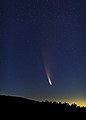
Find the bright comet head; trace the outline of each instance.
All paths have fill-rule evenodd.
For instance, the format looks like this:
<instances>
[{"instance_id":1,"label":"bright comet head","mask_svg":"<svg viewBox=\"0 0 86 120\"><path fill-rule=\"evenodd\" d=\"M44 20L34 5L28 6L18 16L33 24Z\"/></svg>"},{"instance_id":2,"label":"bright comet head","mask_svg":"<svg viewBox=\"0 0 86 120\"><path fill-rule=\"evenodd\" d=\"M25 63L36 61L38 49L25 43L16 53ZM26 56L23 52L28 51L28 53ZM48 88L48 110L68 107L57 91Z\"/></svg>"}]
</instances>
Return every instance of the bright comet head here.
<instances>
[{"instance_id":1,"label":"bright comet head","mask_svg":"<svg viewBox=\"0 0 86 120\"><path fill-rule=\"evenodd\" d=\"M51 79L50 78L48 74L47 78L48 77L49 84L52 85Z\"/></svg>"}]
</instances>

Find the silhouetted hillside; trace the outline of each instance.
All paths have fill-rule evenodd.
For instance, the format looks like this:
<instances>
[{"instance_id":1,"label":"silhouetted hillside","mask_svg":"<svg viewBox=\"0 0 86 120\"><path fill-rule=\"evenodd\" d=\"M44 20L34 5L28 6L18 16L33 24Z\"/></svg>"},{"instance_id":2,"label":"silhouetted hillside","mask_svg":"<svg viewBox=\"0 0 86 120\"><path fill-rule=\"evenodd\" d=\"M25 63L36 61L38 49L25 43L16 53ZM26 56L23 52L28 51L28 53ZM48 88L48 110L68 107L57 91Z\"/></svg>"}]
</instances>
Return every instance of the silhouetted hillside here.
<instances>
[{"instance_id":1,"label":"silhouetted hillside","mask_svg":"<svg viewBox=\"0 0 86 120\"><path fill-rule=\"evenodd\" d=\"M54 103L50 102L46 101L47 102L40 102L32 100L30 100L23 98L19 97L5 96L0 96L0 113L5 113L3 114L9 113L9 115L15 115L13 116L20 115L21 117L24 116L29 118L31 117L40 118L40 119L47 116L48 116L48 118L54 117L52 118L65 117L65 116L68 117L70 115L72 117L75 115L80 116L78 115L82 115L82 118L86 113L86 108L84 107L79 107L75 104L72 104L71 106L67 103L62 104L60 103L52 102ZM40 117L41 115L41 118Z\"/></svg>"}]
</instances>

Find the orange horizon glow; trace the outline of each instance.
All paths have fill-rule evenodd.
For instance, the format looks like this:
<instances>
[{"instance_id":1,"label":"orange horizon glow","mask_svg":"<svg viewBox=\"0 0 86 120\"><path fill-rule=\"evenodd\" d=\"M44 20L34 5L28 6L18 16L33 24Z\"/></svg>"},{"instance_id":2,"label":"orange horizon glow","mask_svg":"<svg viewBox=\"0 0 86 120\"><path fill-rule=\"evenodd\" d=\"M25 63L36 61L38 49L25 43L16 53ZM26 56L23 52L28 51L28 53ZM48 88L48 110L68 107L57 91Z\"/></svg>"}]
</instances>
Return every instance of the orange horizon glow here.
<instances>
[{"instance_id":1,"label":"orange horizon glow","mask_svg":"<svg viewBox=\"0 0 86 120\"><path fill-rule=\"evenodd\" d=\"M73 100L59 100L59 102L64 103L68 103L69 105L73 104L77 104L75 105L82 107L86 107L86 100L81 100L83 99L79 100L75 100L77 99ZM58 100L57 101L58 103Z\"/></svg>"}]
</instances>

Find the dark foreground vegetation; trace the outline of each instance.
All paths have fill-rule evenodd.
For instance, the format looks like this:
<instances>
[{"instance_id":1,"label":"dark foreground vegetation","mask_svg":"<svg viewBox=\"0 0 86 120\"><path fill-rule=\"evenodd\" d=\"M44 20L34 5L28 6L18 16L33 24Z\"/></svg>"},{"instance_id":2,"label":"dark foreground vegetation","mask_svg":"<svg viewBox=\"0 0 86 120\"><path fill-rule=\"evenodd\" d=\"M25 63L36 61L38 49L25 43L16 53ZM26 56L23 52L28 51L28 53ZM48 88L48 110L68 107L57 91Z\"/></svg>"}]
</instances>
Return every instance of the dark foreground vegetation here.
<instances>
[{"instance_id":1,"label":"dark foreground vegetation","mask_svg":"<svg viewBox=\"0 0 86 120\"><path fill-rule=\"evenodd\" d=\"M49 120L49 118L53 118L53 120L60 117L60 119L63 118L65 119L65 117L70 119L71 118L75 116L75 114L78 118L79 116L85 119L86 117L86 108L84 107L80 107L75 104L70 105L67 103L62 103L64 104L53 102L44 101L46 102L40 102L32 100L30 100L23 98L19 97L5 96L0 96L0 114L2 114L6 115L6 114L13 117L17 116L17 115L21 117L26 117L30 119L30 120L34 118L37 119L37 118L44 119L46 120L46 116Z\"/></svg>"}]
</instances>

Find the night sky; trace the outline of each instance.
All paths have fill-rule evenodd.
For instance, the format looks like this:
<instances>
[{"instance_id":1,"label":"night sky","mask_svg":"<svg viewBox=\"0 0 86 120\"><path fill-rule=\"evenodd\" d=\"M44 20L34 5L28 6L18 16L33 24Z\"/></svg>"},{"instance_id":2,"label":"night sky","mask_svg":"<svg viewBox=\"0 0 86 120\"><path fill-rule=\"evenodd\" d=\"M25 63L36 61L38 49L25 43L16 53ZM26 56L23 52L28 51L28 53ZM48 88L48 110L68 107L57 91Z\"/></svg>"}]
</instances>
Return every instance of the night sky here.
<instances>
[{"instance_id":1,"label":"night sky","mask_svg":"<svg viewBox=\"0 0 86 120\"><path fill-rule=\"evenodd\" d=\"M39 100L44 100L57 101L73 103L74 102L80 105L86 105L86 47L86 0L0 0L0 94L13 95L20 96L32 99ZM52 85L49 84L48 77L51 79Z\"/></svg>"}]
</instances>

